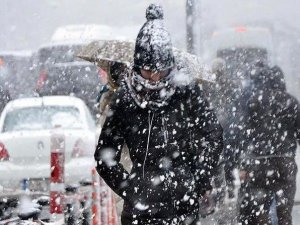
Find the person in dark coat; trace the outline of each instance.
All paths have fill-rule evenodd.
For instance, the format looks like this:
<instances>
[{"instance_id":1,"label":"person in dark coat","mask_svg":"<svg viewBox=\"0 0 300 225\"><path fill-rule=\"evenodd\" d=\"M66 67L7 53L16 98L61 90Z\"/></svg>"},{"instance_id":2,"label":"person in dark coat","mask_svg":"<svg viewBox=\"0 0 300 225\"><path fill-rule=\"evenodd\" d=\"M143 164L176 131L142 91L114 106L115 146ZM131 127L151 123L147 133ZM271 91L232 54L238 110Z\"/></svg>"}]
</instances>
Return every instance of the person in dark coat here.
<instances>
[{"instance_id":1,"label":"person in dark coat","mask_svg":"<svg viewBox=\"0 0 300 225\"><path fill-rule=\"evenodd\" d=\"M257 69L258 72L254 78L254 93L250 98L248 102L249 117L247 123L247 132L245 135L245 141L243 145L243 154L241 154L240 169L241 186L239 200L239 223L250 225L270 224L269 211L274 198L276 202L276 209L279 225L292 225L292 219L291 213L293 207L296 188L296 178L297 168L295 158L297 143L300 143L300 106L296 98L287 93L285 85L283 71L277 66L270 68L264 64Z\"/></svg>"},{"instance_id":2,"label":"person in dark coat","mask_svg":"<svg viewBox=\"0 0 300 225\"><path fill-rule=\"evenodd\" d=\"M102 127L106 118L109 109L108 109L110 101L111 101L112 97L120 85L121 77L118 77L126 71L126 67L123 63L115 62L114 63L113 61L109 63L108 67L103 69L99 68L100 83L103 85L98 94L96 99L97 105L99 109L99 118L97 122Z\"/></svg>"},{"instance_id":3,"label":"person in dark coat","mask_svg":"<svg viewBox=\"0 0 300 225\"><path fill-rule=\"evenodd\" d=\"M7 67L6 68L3 61L0 57L0 116L2 112L7 103L11 100L11 96L9 90L9 86L6 80L6 78L9 74L9 71Z\"/></svg>"},{"instance_id":4,"label":"person in dark coat","mask_svg":"<svg viewBox=\"0 0 300 225\"><path fill-rule=\"evenodd\" d=\"M199 199L211 190L210 180L212 171L218 162L220 153L223 147L222 136L222 129L216 117L210 108L198 85L180 85L174 80L179 74L176 69L170 36L163 24L163 12L160 6L151 4L147 9L146 14L147 21L137 35L132 72L126 73L124 81L114 96L110 107L111 111L108 115L103 127L95 153L96 167L99 174L112 189L125 200L121 220L123 225L171 224L175 225L186 224L196 224L198 219ZM130 173L126 171L120 161L121 150L124 144L128 146L130 157L133 165Z\"/></svg>"},{"instance_id":5,"label":"person in dark coat","mask_svg":"<svg viewBox=\"0 0 300 225\"><path fill-rule=\"evenodd\" d=\"M3 110L6 105L11 99L9 92L5 87L4 85L0 84L0 116Z\"/></svg>"}]
</instances>

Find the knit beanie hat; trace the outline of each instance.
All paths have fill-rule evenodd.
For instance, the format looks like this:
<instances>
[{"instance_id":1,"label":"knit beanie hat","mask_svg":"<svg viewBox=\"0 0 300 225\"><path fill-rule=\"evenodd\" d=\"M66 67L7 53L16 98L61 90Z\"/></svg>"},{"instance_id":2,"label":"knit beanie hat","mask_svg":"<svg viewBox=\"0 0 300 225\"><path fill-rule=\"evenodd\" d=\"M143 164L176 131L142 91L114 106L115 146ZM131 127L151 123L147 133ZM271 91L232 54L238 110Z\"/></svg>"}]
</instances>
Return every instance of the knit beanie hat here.
<instances>
[{"instance_id":1,"label":"knit beanie hat","mask_svg":"<svg viewBox=\"0 0 300 225\"><path fill-rule=\"evenodd\" d=\"M174 57L170 35L164 26L163 21L163 10L161 6L152 4L146 9L146 18L147 20L143 26L140 30L136 40L134 56L134 69L141 69L153 71L163 71L172 68L174 65Z\"/></svg>"}]
</instances>

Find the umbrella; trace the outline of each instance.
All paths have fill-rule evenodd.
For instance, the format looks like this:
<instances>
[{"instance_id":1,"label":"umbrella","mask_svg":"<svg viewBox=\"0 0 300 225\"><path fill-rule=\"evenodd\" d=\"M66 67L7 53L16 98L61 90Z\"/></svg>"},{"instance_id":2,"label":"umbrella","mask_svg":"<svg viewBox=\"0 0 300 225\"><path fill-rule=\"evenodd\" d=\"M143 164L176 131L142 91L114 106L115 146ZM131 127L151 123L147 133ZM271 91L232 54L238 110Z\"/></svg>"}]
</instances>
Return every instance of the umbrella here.
<instances>
[{"instance_id":1,"label":"umbrella","mask_svg":"<svg viewBox=\"0 0 300 225\"><path fill-rule=\"evenodd\" d=\"M89 44L81 49L81 51L76 56L85 60L96 64L106 71L111 62L117 62L126 64L128 67L133 60L134 42L127 41L111 40L100 40L98 41L94 41Z\"/></svg>"},{"instance_id":2,"label":"umbrella","mask_svg":"<svg viewBox=\"0 0 300 225\"><path fill-rule=\"evenodd\" d=\"M78 57L91 62L96 63L100 67L106 71L111 62L117 62L122 63L128 66L133 63L134 47L136 43L128 41L112 40L100 40L98 41L94 41L89 44L81 49L77 56ZM200 62L198 57L176 48L173 48L177 69L182 73L197 80L201 83L210 82L212 81L212 77L210 73Z\"/></svg>"},{"instance_id":3,"label":"umbrella","mask_svg":"<svg viewBox=\"0 0 300 225\"><path fill-rule=\"evenodd\" d=\"M178 71L187 76L191 76L193 80L194 79L201 83L209 83L213 82L213 78L212 74L207 67L205 67L203 63L201 63L199 58L195 55L191 54L179 49L175 48L173 48L174 56L175 56L175 60Z\"/></svg>"}]
</instances>

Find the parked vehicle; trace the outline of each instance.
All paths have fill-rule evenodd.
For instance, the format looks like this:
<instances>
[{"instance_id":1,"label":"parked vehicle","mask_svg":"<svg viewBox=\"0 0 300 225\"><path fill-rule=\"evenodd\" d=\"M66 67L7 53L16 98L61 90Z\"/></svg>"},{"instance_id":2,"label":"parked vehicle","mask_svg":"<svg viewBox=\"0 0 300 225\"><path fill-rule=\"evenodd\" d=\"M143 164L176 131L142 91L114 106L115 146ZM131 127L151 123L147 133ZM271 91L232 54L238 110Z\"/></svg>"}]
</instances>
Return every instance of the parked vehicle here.
<instances>
[{"instance_id":1,"label":"parked vehicle","mask_svg":"<svg viewBox=\"0 0 300 225\"><path fill-rule=\"evenodd\" d=\"M32 62L32 52L28 51L9 51L7 52L0 52L0 83L3 88L7 91L12 99L15 99L20 97L29 96L33 96L34 86L34 80Z\"/></svg>"},{"instance_id":2,"label":"parked vehicle","mask_svg":"<svg viewBox=\"0 0 300 225\"><path fill-rule=\"evenodd\" d=\"M54 43L41 47L37 52L35 61L36 67L36 75L37 79L36 88L37 93L41 96L56 95L72 95L81 98L88 106L94 116L97 114L97 108L95 107L97 95L101 88L100 80L97 67L93 64L82 60L76 57L76 53L86 44L82 43L67 43Z\"/></svg>"},{"instance_id":3,"label":"parked vehicle","mask_svg":"<svg viewBox=\"0 0 300 225\"><path fill-rule=\"evenodd\" d=\"M42 191L48 189L48 185L50 173L50 138L54 127L59 125L64 132L65 140L65 177L66 183L78 183L80 180L90 178L91 170L94 165L93 155L96 143L95 123L87 107L81 99L68 96L46 96L48 97L26 98L10 101L5 108L0 118L0 183L5 188L20 188L25 181L30 190L35 191Z\"/></svg>"}]
</instances>

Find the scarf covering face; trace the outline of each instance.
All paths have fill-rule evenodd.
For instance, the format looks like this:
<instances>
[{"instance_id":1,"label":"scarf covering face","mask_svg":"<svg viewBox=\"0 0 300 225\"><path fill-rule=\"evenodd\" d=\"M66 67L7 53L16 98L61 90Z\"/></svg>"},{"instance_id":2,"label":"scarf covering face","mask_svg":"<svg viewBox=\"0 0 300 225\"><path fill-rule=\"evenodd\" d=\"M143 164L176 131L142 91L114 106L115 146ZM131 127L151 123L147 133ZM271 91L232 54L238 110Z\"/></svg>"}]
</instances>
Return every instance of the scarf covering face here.
<instances>
[{"instance_id":1,"label":"scarf covering face","mask_svg":"<svg viewBox=\"0 0 300 225\"><path fill-rule=\"evenodd\" d=\"M124 78L128 87L131 95L138 106L142 108L149 108L155 110L161 107L168 105L170 99L175 92L175 86L173 81L176 71L174 68L167 76L159 81L154 83L150 83L149 80L145 79L135 71L131 71L133 72Z\"/></svg>"}]
</instances>

